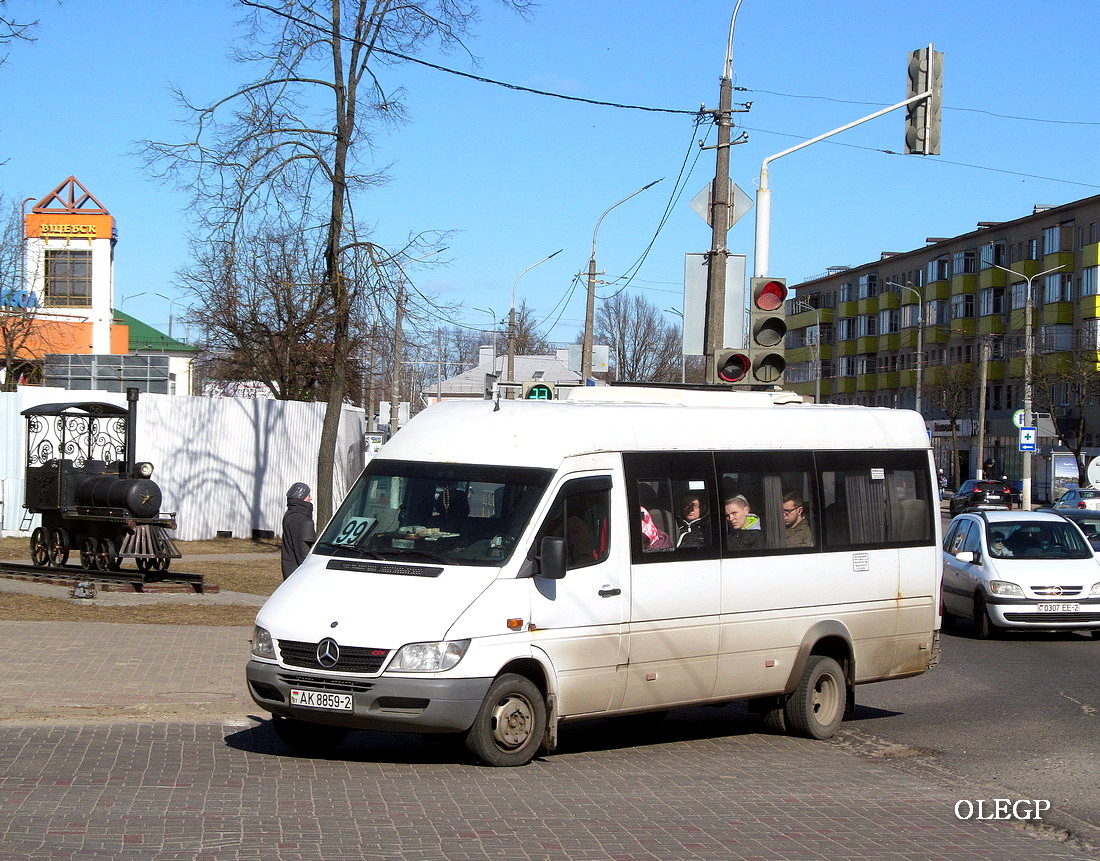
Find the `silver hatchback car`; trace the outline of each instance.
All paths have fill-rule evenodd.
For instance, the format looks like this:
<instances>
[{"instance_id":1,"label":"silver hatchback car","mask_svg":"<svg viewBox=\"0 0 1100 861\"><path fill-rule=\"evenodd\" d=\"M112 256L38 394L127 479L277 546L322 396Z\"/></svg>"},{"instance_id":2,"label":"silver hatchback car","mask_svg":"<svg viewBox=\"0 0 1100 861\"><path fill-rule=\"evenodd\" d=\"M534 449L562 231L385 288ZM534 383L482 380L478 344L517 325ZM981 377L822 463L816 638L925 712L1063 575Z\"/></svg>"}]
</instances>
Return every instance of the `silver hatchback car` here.
<instances>
[{"instance_id":1,"label":"silver hatchback car","mask_svg":"<svg viewBox=\"0 0 1100 861\"><path fill-rule=\"evenodd\" d=\"M953 519L944 537L941 599L945 624L954 617L972 619L976 635L981 638L993 637L1001 628L1089 630L1094 638L1100 638L1100 563L1078 525L1054 512L987 511L961 514Z\"/></svg>"}]
</instances>

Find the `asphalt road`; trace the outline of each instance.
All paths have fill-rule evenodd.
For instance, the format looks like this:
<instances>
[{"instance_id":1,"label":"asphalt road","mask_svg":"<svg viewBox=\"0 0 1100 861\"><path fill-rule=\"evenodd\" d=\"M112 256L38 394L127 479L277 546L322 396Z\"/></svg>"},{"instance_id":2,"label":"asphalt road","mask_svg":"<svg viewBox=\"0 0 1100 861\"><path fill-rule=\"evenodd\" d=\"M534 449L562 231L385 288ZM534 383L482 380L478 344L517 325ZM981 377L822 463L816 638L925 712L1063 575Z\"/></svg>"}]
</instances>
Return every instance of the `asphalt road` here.
<instances>
[{"instance_id":1,"label":"asphalt road","mask_svg":"<svg viewBox=\"0 0 1100 861\"><path fill-rule=\"evenodd\" d=\"M939 777L966 789L959 797L971 799L1001 797L1050 800L1051 808L1042 820L1081 836L1100 847L1100 642L1076 633L1010 633L988 642L974 639L965 623L943 635L943 659L937 668L915 679L867 685L857 689L857 712L842 726L841 741L868 756L886 759L903 768Z\"/></svg>"}]
</instances>

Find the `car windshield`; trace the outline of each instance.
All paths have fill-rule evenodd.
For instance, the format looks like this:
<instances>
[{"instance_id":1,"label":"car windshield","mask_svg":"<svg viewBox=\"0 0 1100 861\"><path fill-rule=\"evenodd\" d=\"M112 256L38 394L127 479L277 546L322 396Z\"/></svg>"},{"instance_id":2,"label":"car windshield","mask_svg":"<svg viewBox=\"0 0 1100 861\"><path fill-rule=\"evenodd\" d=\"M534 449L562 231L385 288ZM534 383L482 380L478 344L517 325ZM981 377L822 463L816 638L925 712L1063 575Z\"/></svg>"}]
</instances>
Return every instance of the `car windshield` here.
<instances>
[{"instance_id":1,"label":"car windshield","mask_svg":"<svg viewBox=\"0 0 1100 861\"><path fill-rule=\"evenodd\" d=\"M1083 538L1080 531L1068 522L1032 522L998 522L988 526L988 542L991 555L1001 558L1081 559L1093 557L1093 551Z\"/></svg>"},{"instance_id":2,"label":"car windshield","mask_svg":"<svg viewBox=\"0 0 1100 861\"><path fill-rule=\"evenodd\" d=\"M500 566L507 561L553 473L543 469L385 460L377 457L370 462L313 549L316 554L364 559L397 560L459 565Z\"/></svg>"},{"instance_id":3,"label":"car windshield","mask_svg":"<svg viewBox=\"0 0 1100 861\"><path fill-rule=\"evenodd\" d=\"M1079 492L1080 497L1084 499L1094 499L1100 497L1100 491L1096 490L1083 490Z\"/></svg>"}]
</instances>

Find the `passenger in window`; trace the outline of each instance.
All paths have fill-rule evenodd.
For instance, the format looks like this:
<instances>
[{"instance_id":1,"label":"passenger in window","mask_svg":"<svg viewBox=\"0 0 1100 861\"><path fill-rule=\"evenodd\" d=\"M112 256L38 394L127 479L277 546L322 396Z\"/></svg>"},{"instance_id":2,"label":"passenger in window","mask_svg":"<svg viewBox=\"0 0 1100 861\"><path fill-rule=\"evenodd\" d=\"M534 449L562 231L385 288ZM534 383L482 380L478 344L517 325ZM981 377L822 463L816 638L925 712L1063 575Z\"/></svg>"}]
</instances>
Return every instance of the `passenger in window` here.
<instances>
[{"instance_id":1,"label":"passenger in window","mask_svg":"<svg viewBox=\"0 0 1100 861\"><path fill-rule=\"evenodd\" d=\"M784 494L782 505L782 511L785 528L785 539L788 547L813 547L813 537L809 522L806 516L806 507L804 501L799 493L792 491Z\"/></svg>"},{"instance_id":2,"label":"passenger in window","mask_svg":"<svg viewBox=\"0 0 1100 861\"><path fill-rule=\"evenodd\" d=\"M672 548L672 543L667 533L657 527L652 518L649 511L644 507L640 507L642 536L643 540L643 551L663 550Z\"/></svg>"},{"instance_id":3,"label":"passenger in window","mask_svg":"<svg viewBox=\"0 0 1100 861\"><path fill-rule=\"evenodd\" d=\"M737 495L727 499L724 504L724 509L728 528L727 543L728 549L735 551L759 547L761 540L760 521L758 516L751 513L751 508L747 498L742 495Z\"/></svg>"},{"instance_id":4,"label":"passenger in window","mask_svg":"<svg viewBox=\"0 0 1100 861\"><path fill-rule=\"evenodd\" d=\"M680 519L678 524L679 532L677 547L701 547L709 543L709 534L710 530L706 499L702 494L694 493L689 493L681 497Z\"/></svg>"}]
</instances>

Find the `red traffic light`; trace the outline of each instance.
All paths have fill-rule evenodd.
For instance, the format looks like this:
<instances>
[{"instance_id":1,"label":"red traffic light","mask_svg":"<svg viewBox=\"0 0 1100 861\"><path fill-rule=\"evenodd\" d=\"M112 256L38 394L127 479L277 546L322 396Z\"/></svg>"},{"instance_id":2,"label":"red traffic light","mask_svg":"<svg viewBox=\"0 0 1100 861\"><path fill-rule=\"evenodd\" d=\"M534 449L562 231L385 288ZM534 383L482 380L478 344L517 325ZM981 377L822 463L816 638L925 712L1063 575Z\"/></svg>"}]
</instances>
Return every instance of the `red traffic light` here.
<instances>
[{"instance_id":1,"label":"red traffic light","mask_svg":"<svg viewBox=\"0 0 1100 861\"><path fill-rule=\"evenodd\" d=\"M735 383L742 381L749 372L751 365L750 359L745 353L737 352L725 352L719 354L716 365L717 376L722 382Z\"/></svg>"},{"instance_id":2,"label":"red traffic light","mask_svg":"<svg viewBox=\"0 0 1100 861\"><path fill-rule=\"evenodd\" d=\"M757 309L770 312L779 309L787 298L787 290L785 280L777 279L758 278L753 280L753 303Z\"/></svg>"}]
</instances>

